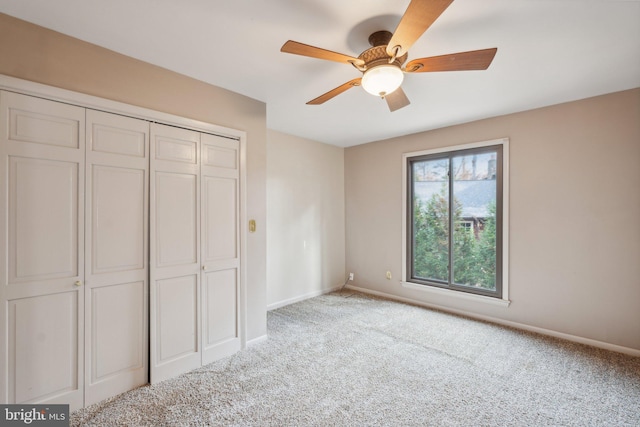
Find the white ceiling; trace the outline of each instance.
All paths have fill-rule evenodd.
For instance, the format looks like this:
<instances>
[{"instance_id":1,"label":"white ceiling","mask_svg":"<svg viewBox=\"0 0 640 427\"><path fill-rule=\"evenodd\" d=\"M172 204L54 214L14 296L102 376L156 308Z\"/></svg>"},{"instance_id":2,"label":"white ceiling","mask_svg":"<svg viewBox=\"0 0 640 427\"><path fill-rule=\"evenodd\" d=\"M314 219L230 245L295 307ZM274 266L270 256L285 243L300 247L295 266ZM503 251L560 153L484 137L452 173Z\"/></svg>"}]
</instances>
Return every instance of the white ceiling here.
<instances>
[{"instance_id":1,"label":"white ceiling","mask_svg":"<svg viewBox=\"0 0 640 427\"><path fill-rule=\"evenodd\" d=\"M411 48L409 59L487 48L498 47L497 55L488 70L406 75L403 87L412 104L392 114L384 102L356 87L320 106L307 106L306 102L360 75L356 69L348 65L283 53L279 49L288 39L355 56L368 47L368 34L381 29L393 31L408 5L408 0L97 0L0 0L0 12L8 14L139 59L254 98L267 103L267 126L271 129L343 147L632 88L640 86L640 0L456 0Z\"/></svg>"}]
</instances>

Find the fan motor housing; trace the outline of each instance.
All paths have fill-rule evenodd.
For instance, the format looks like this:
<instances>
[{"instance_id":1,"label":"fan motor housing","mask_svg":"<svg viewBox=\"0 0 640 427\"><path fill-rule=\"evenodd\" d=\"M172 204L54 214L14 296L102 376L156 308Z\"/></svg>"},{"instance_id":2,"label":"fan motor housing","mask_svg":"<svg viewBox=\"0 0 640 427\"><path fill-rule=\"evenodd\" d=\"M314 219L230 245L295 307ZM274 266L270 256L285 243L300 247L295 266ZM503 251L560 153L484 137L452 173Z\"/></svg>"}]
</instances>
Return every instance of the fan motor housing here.
<instances>
[{"instance_id":1,"label":"fan motor housing","mask_svg":"<svg viewBox=\"0 0 640 427\"><path fill-rule=\"evenodd\" d=\"M388 44L392 36L391 32L385 31L373 32L369 37L369 42L373 47L361 53L358 58L365 62L364 68L365 70L383 64L393 64L399 67L407 60L408 54L406 53L389 63L390 58L386 50Z\"/></svg>"}]
</instances>

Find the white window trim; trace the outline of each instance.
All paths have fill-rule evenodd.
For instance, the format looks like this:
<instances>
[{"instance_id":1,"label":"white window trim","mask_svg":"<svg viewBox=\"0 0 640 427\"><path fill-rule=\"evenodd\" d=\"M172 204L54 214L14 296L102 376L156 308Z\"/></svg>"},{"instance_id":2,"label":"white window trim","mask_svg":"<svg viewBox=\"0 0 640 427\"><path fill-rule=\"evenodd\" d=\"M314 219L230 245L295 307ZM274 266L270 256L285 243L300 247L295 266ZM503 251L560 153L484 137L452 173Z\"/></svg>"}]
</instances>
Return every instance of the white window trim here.
<instances>
[{"instance_id":1,"label":"white window trim","mask_svg":"<svg viewBox=\"0 0 640 427\"><path fill-rule=\"evenodd\" d=\"M509 174L509 138L503 138L492 140L433 149L406 153L402 156L402 276L401 283L403 287L414 289L431 293L481 302L506 306L510 305L509 294ZM407 219L407 199L408 195L407 164L409 158L420 156L467 149L484 147L494 145L502 145L503 177L502 199L503 203L502 212L502 298L496 298L462 292L457 290L445 289L415 283L407 281L407 232L408 228Z\"/></svg>"}]
</instances>

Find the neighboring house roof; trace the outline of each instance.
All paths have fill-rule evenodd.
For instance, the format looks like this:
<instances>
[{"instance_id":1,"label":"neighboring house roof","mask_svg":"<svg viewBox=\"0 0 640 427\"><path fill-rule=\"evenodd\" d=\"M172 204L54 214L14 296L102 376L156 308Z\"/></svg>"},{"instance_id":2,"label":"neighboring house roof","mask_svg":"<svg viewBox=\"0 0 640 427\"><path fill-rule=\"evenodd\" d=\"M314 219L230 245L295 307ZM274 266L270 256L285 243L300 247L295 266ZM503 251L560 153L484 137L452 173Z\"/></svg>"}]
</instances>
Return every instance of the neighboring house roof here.
<instances>
[{"instance_id":1,"label":"neighboring house roof","mask_svg":"<svg viewBox=\"0 0 640 427\"><path fill-rule=\"evenodd\" d=\"M495 201L496 187L496 180L467 180L465 181L456 181L454 185L455 187L455 196L462 206L462 218L484 218L488 216L488 207L491 202ZM425 202L434 194L438 193L443 189L444 181L420 181L414 183L414 194L421 200Z\"/></svg>"}]
</instances>

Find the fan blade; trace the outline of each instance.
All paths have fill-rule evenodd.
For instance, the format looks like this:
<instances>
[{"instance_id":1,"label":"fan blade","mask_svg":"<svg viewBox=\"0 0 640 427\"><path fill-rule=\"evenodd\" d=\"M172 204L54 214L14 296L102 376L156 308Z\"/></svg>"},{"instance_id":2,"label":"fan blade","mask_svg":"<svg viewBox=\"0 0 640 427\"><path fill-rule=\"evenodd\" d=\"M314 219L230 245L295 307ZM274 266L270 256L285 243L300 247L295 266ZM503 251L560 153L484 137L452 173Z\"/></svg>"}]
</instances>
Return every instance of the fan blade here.
<instances>
[{"instance_id":1,"label":"fan blade","mask_svg":"<svg viewBox=\"0 0 640 427\"><path fill-rule=\"evenodd\" d=\"M491 63L497 51L497 48L487 49L457 53L432 57L415 59L409 62L405 67L405 72L428 72L451 71L476 70L486 70Z\"/></svg>"},{"instance_id":2,"label":"fan blade","mask_svg":"<svg viewBox=\"0 0 640 427\"><path fill-rule=\"evenodd\" d=\"M356 78L318 97L308 102L307 101L307 105L317 105L321 104L344 92L352 87L356 86L360 86L361 78Z\"/></svg>"},{"instance_id":3,"label":"fan blade","mask_svg":"<svg viewBox=\"0 0 640 427\"><path fill-rule=\"evenodd\" d=\"M405 93L400 87L390 94L385 96L385 99L389 108L391 112L393 112L410 104L410 102Z\"/></svg>"},{"instance_id":4,"label":"fan blade","mask_svg":"<svg viewBox=\"0 0 640 427\"><path fill-rule=\"evenodd\" d=\"M289 40L282 46L281 51L282 52L300 55L310 57L327 60L349 64L364 65L364 61L360 59L320 48Z\"/></svg>"},{"instance_id":5,"label":"fan blade","mask_svg":"<svg viewBox=\"0 0 640 427\"><path fill-rule=\"evenodd\" d=\"M405 54L415 42L432 24L454 0L412 0L396 29L390 41L387 46L387 54L392 57L394 54L399 57ZM400 47L397 52L396 47Z\"/></svg>"}]
</instances>

